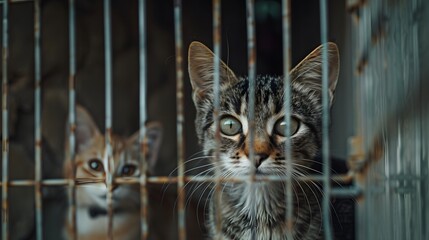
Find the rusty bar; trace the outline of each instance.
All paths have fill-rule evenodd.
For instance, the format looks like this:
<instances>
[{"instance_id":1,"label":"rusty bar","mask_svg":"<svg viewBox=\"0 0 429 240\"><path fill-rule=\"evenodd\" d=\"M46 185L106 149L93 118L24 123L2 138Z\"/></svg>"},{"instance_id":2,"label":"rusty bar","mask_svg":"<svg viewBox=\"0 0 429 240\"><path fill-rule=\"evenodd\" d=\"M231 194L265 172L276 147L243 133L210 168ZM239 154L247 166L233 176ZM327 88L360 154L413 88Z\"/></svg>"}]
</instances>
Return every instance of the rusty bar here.
<instances>
[{"instance_id":1,"label":"rusty bar","mask_svg":"<svg viewBox=\"0 0 429 240\"><path fill-rule=\"evenodd\" d=\"M69 216L72 224L71 239L77 239L76 208L76 194L75 183L74 178L76 177L75 154L75 132L76 120L75 111L76 107L75 100L75 82L76 76L75 43L75 4L74 0L69 0L69 100L69 104L68 108L69 112L68 116L69 133L68 157L72 163L72 177L69 182L69 189L68 200L70 207L73 211L70 211L71 216Z\"/></svg>"},{"instance_id":2,"label":"rusty bar","mask_svg":"<svg viewBox=\"0 0 429 240\"><path fill-rule=\"evenodd\" d=\"M177 114L177 147L178 181L178 234L180 240L186 240L185 209L185 199L184 176L185 167L184 164L184 134L183 130L184 122L184 105L183 72L183 55L182 51L183 47L182 38L182 4L181 0L174 0L175 39L176 59L176 92Z\"/></svg>"},{"instance_id":3,"label":"rusty bar","mask_svg":"<svg viewBox=\"0 0 429 240\"><path fill-rule=\"evenodd\" d=\"M40 240L43 239L42 220L42 195L41 191L42 171L42 148L41 125L41 5L39 0L35 0L34 3L34 37L35 45L34 49L35 53L35 96L34 94L35 102L35 146L35 199L36 235L36 239Z\"/></svg>"},{"instance_id":4,"label":"rusty bar","mask_svg":"<svg viewBox=\"0 0 429 240\"><path fill-rule=\"evenodd\" d=\"M8 173L9 165L9 146L8 139L9 135L8 130L8 81L7 77L8 55L8 3L7 1L3 3L3 21L2 25L3 29L2 34L3 35L2 42L2 183L4 184L2 187L2 239L9 240L9 226L8 219L9 221L8 212L9 208L8 203L8 185L9 177Z\"/></svg>"},{"instance_id":5,"label":"rusty bar","mask_svg":"<svg viewBox=\"0 0 429 240\"><path fill-rule=\"evenodd\" d=\"M322 52L322 121L322 146L323 168L323 177L324 175L323 186L324 192L322 205L323 207L323 217L324 235L326 240L330 240L333 239L332 235L332 231L330 219L330 207L331 185L330 174L331 164L329 154L329 116L330 112L329 93L329 85L328 72L329 68L328 57L328 47L327 42L328 38L327 13L327 0L320 0L320 14L321 36L321 41L323 45Z\"/></svg>"},{"instance_id":6,"label":"rusty bar","mask_svg":"<svg viewBox=\"0 0 429 240\"><path fill-rule=\"evenodd\" d=\"M254 0L246 0L247 24L247 41L248 63L248 70L249 92L249 105L248 120L249 146L249 159L255 166L254 138L255 118L255 96L256 74L256 48L255 29ZM250 181L252 184L255 179L256 171L256 167L250 176ZM252 239L256 239L256 228L252 228ZM251 217L255 217L256 213L254 212L254 208L252 208L250 213Z\"/></svg>"},{"instance_id":7,"label":"rusty bar","mask_svg":"<svg viewBox=\"0 0 429 240\"><path fill-rule=\"evenodd\" d=\"M213 47L215 56L213 60L214 68L214 84L213 88L214 96L214 110L213 114L215 126L215 142L216 146L215 153L215 175L217 179L215 186L215 207L216 211L215 214L216 236L217 237L221 236L222 221L221 208L221 198L220 194L221 188L221 183L220 179L221 175L220 162L220 127L219 123L220 119L220 70L221 48L221 0L213 0L213 41L214 47Z\"/></svg>"},{"instance_id":8,"label":"rusty bar","mask_svg":"<svg viewBox=\"0 0 429 240\"><path fill-rule=\"evenodd\" d=\"M147 182L156 184L169 183L177 183L179 179L178 177L157 176L147 177ZM184 182L217 182L219 178L207 176L194 176L190 175L184 177ZM69 186L72 180L66 179L46 179L40 182L44 186ZM331 180L337 183L350 183L355 176L352 172L347 174L332 175ZM277 176L273 175L261 176L255 175L255 181L278 181L287 182L288 180L287 176ZM114 179L114 184L119 185L136 184L140 184L140 178L124 178L118 177ZM36 182L33 180L8 180L8 186L14 187L21 186L35 186ZM297 176L294 180L303 182L308 181L315 181L320 182L324 180L323 175L304 175L302 176ZM380 181L396 181L401 180L416 181L420 181L422 178L405 176L398 176L391 178L387 178L379 177ZM75 179L76 185L81 185L97 183L101 183L105 181L105 179L101 178L96 179L93 178L89 179ZM249 180L247 176L237 176L235 177L224 177L219 180L222 182L245 182ZM0 183L0 187L5 185L1 182Z\"/></svg>"},{"instance_id":9,"label":"rusty bar","mask_svg":"<svg viewBox=\"0 0 429 240\"><path fill-rule=\"evenodd\" d=\"M285 156L287 168L286 176L288 180L286 183L286 222L288 231L287 236L288 239L293 239L293 204L292 179L293 168L292 157L291 152L292 152L290 139L291 131L291 89L290 77L289 72L291 68L291 55L290 32L290 0L282 0L282 11L283 43L283 63L284 85L284 95L285 117L286 123L285 134L286 138L285 143Z\"/></svg>"},{"instance_id":10,"label":"rusty bar","mask_svg":"<svg viewBox=\"0 0 429 240\"><path fill-rule=\"evenodd\" d=\"M34 118L35 122L35 186L35 201L36 227L36 239L40 240L43 239L42 224L42 194L41 190L42 172L42 148L41 125L41 5L40 0L34 0L34 51L35 63L35 92L34 96L35 108L35 114Z\"/></svg>"},{"instance_id":11,"label":"rusty bar","mask_svg":"<svg viewBox=\"0 0 429 240\"><path fill-rule=\"evenodd\" d=\"M105 55L105 144L104 163L108 166L108 170L106 176L106 184L108 189L107 196L108 220L108 239L111 240L113 239L113 203L112 199L113 195L113 181L114 167L111 143L112 145L112 76L112 56L111 33L111 27L110 18L111 20L110 0L104 0L103 4L104 18L104 25Z\"/></svg>"},{"instance_id":12,"label":"rusty bar","mask_svg":"<svg viewBox=\"0 0 429 240\"><path fill-rule=\"evenodd\" d=\"M140 100L139 106L140 108L140 117L139 143L141 147L140 156L141 165L140 186L140 200L142 204L140 209L141 219L141 239L148 239L148 207L147 184L147 164L145 156L147 150L145 149L146 145L144 142L146 129L145 128L145 123L147 119L147 107L146 103L147 93L147 72L146 49L146 43L147 39L146 32L146 21L145 17L146 9L146 0L139 0L138 5L138 12L139 34L139 62L140 66L139 70Z\"/></svg>"}]
</instances>

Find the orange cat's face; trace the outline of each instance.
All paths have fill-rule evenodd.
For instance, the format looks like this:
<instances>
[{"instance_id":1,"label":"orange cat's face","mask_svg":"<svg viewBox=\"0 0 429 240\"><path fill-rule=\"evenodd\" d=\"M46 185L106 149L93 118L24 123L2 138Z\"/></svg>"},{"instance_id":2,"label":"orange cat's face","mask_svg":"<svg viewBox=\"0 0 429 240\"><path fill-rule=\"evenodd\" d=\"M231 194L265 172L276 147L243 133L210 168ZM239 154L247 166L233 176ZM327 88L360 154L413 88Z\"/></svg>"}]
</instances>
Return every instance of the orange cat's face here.
<instances>
[{"instance_id":1,"label":"orange cat's face","mask_svg":"<svg viewBox=\"0 0 429 240\"><path fill-rule=\"evenodd\" d=\"M79 106L76 110L76 129L75 134L76 138L75 159L77 187L76 194L76 201L78 209L82 210L90 219L98 219L107 217L107 175L110 174L114 177L120 177L127 178L140 176L140 170L141 166L140 155L139 133L138 132L129 137L123 137L112 135L111 140L111 144L113 161L113 166L109 169L108 159L105 142L105 136L101 133L89 114L86 110ZM114 215L119 219L127 214L139 214L139 189L138 185L113 185L113 198L112 196ZM161 128L159 124L155 123L147 123L144 141L146 147L145 158L150 173L156 160L161 138ZM65 173L66 177L73 178L72 161L67 158L65 165Z\"/></svg>"}]
</instances>

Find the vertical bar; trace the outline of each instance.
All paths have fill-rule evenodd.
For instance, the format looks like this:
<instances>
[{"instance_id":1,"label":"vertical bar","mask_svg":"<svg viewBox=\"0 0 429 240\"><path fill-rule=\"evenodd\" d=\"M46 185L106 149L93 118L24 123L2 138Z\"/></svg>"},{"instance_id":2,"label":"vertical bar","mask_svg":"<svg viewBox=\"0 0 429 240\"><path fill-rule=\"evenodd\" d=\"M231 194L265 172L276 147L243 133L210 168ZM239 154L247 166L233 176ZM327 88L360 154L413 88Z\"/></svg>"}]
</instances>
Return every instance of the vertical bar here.
<instances>
[{"instance_id":1,"label":"vertical bar","mask_svg":"<svg viewBox=\"0 0 429 240\"><path fill-rule=\"evenodd\" d=\"M291 133L291 90L290 77L289 73L291 66L291 55L290 32L290 0L282 0L282 16L283 38L283 63L284 85L284 95L285 117L286 123L285 134L286 138L285 145L285 153L286 165L287 169L286 176L287 181L286 184L286 209L287 237L289 239L293 239L293 207L292 178L293 168L291 152L292 152L291 145L290 137Z\"/></svg>"},{"instance_id":2,"label":"vertical bar","mask_svg":"<svg viewBox=\"0 0 429 240\"><path fill-rule=\"evenodd\" d=\"M255 163L254 143L255 113L255 95L256 73L256 47L255 31L254 0L246 0L247 18L247 30L248 64L249 93L249 110L248 114L249 124L249 157L254 166ZM255 178L256 168L252 173L250 177L250 181L252 184ZM256 228L252 228L252 239L256 239ZM253 207L251 210L251 217L257 216L255 212Z\"/></svg>"},{"instance_id":3,"label":"vertical bar","mask_svg":"<svg viewBox=\"0 0 429 240\"><path fill-rule=\"evenodd\" d=\"M8 151L9 147L8 138L8 88L7 75L8 53L8 0L3 3L3 26L2 51L2 56L3 60L2 65L2 239L9 240L9 228L8 219L9 221L8 212L8 182L9 178L8 173L9 153Z\"/></svg>"},{"instance_id":4,"label":"vertical bar","mask_svg":"<svg viewBox=\"0 0 429 240\"><path fill-rule=\"evenodd\" d=\"M323 45L322 52L322 121L322 147L323 169L323 185L324 193L322 205L323 205L323 217L324 235L326 240L332 239L332 232L330 218L330 199L331 191L330 178L330 174L331 164L329 154L329 113L330 108L329 104L329 86L328 71L329 67L328 58L328 52L327 37L328 33L327 20L327 0L320 0L320 9L321 31L321 41Z\"/></svg>"},{"instance_id":5,"label":"vertical bar","mask_svg":"<svg viewBox=\"0 0 429 240\"><path fill-rule=\"evenodd\" d=\"M107 159L108 172L106 174L106 183L108 190L107 195L108 217L108 239L111 240L113 239L113 205L112 201L113 191L113 169L114 167L111 144L112 144L112 101L112 53L111 38L110 7L110 0L104 0L103 8L104 12L104 28L105 50L105 154L104 158Z\"/></svg>"},{"instance_id":6,"label":"vertical bar","mask_svg":"<svg viewBox=\"0 0 429 240\"><path fill-rule=\"evenodd\" d=\"M214 112L213 112L215 123L215 142L216 146L215 155L215 162L217 163L215 167L216 182L215 193L215 207L216 211L215 214L216 234L216 238L221 236L222 223L221 208L221 198L220 194L221 188L221 184L220 180L221 172L219 161L220 157L220 127L219 123L220 109L220 70L221 48L221 0L213 0L213 34L214 52L215 56L213 60L214 60L214 82L213 91L215 96L214 99Z\"/></svg>"},{"instance_id":7,"label":"vertical bar","mask_svg":"<svg viewBox=\"0 0 429 240\"><path fill-rule=\"evenodd\" d=\"M174 8L175 30L176 66L176 91L177 113L177 139L178 157L177 161L178 167L178 206L179 240L186 240L185 212L184 210L185 206L184 172L185 171L184 160L184 135L183 131L184 119L184 107L183 98L184 94L183 83L183 56L182 51L183 47L182 38L182 4L181 0L174 0Z\"/></svg>"},{"instance_id":8,"label":"vertical bar","mask_svg":"<svg viewBox=\"0 0 429 240\"><path fill-rule=\"evenodd\" d=\"M42 146L41 133L41 23L41 7L40 0L34 0L34 25L35 57L35 93L34 97L35 105L35 160L35 201L36 211L35 209L36 217L36 239L40 240L43 238L42 225L42 198L41 194L42 166L42 159L41 150Z\"/></svg>"},{"instance_id":9,"label":"vertical bar","mask_svg":"<svg viewBox=\"0 0 429 240\"><path fill-rule=\"evenodd\" d=\"M76 71L75 48L75 5L74 0L69 0L69 104L68 108L69 112L68 116L69 126L69 154L68 158L71 160L72 166L72 177L69 181L69 190L68 199L71 211L70 212L71 216L69 216L71 219L72 228L71 235L72 233L71 239L77 239L76 232L77 234L76 213L76 198L75 179L76 175L75 154L75 131L76 125L75 106L75 87Z\"/></svg>"},{"instance_id":10,"label":"vertical bar","mask_svg":"<svg viewBox=\"0 0 429 240\"><path fill-rule=\"evenodd\" d=\"M147 170L147 164L144 153L147 152L145 148L147 146L144 142L145 134L146 130L145 128L145 124L147 117L146 94L147 84L147 79L146 44L146 21L145 17L146 7L146 0L139 0L138 5L139 36L139 70L139 80L140 92L139 96L140 117L139 115L140 122L139 143L141 147L140 156L141 165L140 186L140 197L142 205L140 210L141 218L141 239L148 239L148 225L147 223L148 209L147 182L147 178L146 174Z\"/></svg>"}]
</instances>

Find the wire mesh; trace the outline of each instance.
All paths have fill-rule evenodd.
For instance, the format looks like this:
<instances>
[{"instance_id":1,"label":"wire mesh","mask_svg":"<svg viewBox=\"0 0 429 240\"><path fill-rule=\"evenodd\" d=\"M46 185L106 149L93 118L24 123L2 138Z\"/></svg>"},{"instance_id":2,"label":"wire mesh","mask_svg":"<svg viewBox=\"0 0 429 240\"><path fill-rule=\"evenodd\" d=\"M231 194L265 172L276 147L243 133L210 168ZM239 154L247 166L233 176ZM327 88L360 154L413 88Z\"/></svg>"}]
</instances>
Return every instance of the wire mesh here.
<instances>
[{"instance_id":1,"label":"wire mesh","mask_svg":"<svg viewBox=\"0 0 429 240\"><path fill-rule=\"evenodd\" d=\"M425 206L428 200L426 194L428 177L427 173L428 165L427 157L424 153L427 148L427 123L429 118L427 107L423 107L425 101L422 93L427 85L427 78L420 76L421 59L426 41L419 40L419 25L425 24L421 17L426 15L420 10L428 7L421 1L385 1L381 0L360 4L349 2L354 17L352 34L357 38L355 45L358 58L354 61L356 69L355 85L358 90L358 103L359 118L357 129L362 137L363 152L367 153L365 169L357 181L364 188L364 198L358 206L358 222L357 226L358 239L427 239L427 217L429 212Z\"/></svg>"}]
</instances>

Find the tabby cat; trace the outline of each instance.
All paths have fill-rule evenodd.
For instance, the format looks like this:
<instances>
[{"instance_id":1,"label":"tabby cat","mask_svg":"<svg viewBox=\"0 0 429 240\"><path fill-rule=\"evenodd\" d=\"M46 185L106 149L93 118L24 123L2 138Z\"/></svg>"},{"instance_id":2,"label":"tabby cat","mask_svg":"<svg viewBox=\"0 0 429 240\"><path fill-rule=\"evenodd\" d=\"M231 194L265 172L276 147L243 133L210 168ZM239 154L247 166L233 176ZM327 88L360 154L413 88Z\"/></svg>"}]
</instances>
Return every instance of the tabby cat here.
<instances>
[{"instance_id":1,"label":"tabby cat","mask_svg":"<svg viewBox=\"0 0 429 240\"><path fill-rule=\"evenodd\" d=\"M255 92L255 120L254 129L255 137L253 146L255 153L254 165L249 158L249 121L248 117L249 81L247 77L237 77L225 63L221 62L220 71L220 153L219 166L224 177L245 176L255 171L257 175L286 175L285 146L285 115L283 77L257 76ZM287 226L285 219L285 184L281 182L243 182L241 183L226 183L222 185L220 212L222 217L221 236L215 236L215 205L212 197L208 219L211 238L232 239L251 239L253 233L257 240L286 239ZM295 67L290 73L292 98L291 103L291 134L293 178L316 172L322 163L314 159L320 154L322 142L321 126L322 116L322 46L319 46ZM213 64L216 57L206 46L198 42L192 42L189 48L189 73L193 91L193 99L197 112L195 124L199 142L203 147L205 155L213 155L215 148L214 104L213 83L214 69ZM294 218L292 234L294 239L323 239L321 206L320 208L322 194L318 185L313 183L293 181L294 198ZM331 104L337 82L339 67L339 56L337 46L333 43L327 43L329 66L329 100Z\"/></svg>"},{"instance_id":2,"label":"tabby cat","mask_svg":"<svg viewBox=\"0 0 429 240\"><path fill-rule=\"evenodd\" d=\"M103 182L78 185L76 191L77 217L77 223L78 239L84 240L86 239L90 240L107 239L108 220L106 196L107 192L106 181L106 173L108 172L107 158L105 152L105 139L98 129L95 123L88 112L82 107L78 106L76 110L76 155L75 159L76 169L76 178L78 182L87 182L96 179L103 179ZM114 187L112 200L114 213L113 224L113 233L114 239L139 239L140 233L140 197L138 185L120 185ZM112 135L112 146L114 162L114 176L128 178L140 176L139 168L140 170L139 154L140 148L138 140L139 136L138 132L128 138L124 138ZM153 122L147 124L146 129L145 141L148 149L146 153L146 157L149 169L153 168L153 164L156 160L161 138L161 128L159 124ZM72 226L71 219L67 218L64 231L66 239L70 239ZM71 160L67 159L65 163L65 173L66 177L73 177ZM69 211L73 210L68 208L68 216L70 216Z\"/></svg>"}]
</instances>

